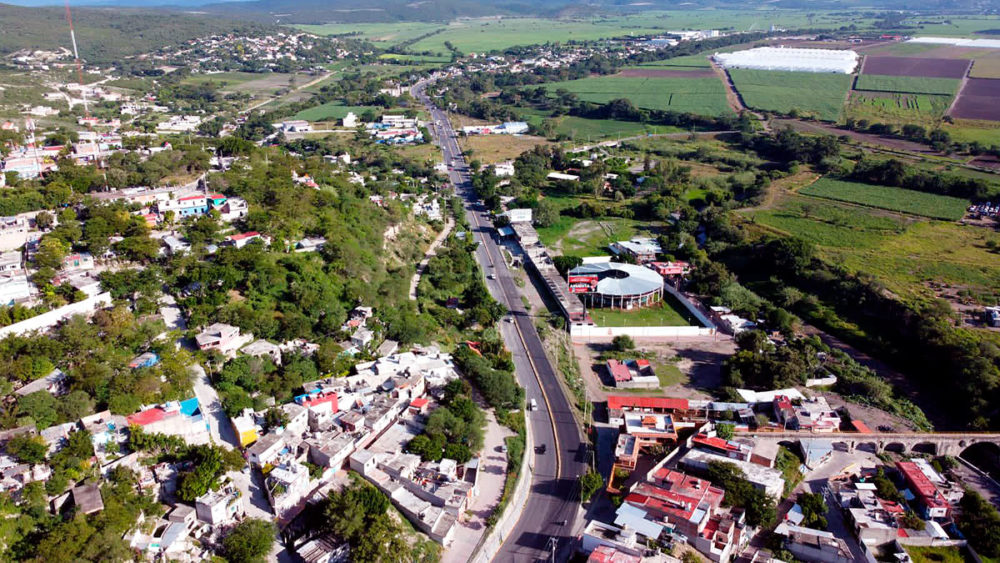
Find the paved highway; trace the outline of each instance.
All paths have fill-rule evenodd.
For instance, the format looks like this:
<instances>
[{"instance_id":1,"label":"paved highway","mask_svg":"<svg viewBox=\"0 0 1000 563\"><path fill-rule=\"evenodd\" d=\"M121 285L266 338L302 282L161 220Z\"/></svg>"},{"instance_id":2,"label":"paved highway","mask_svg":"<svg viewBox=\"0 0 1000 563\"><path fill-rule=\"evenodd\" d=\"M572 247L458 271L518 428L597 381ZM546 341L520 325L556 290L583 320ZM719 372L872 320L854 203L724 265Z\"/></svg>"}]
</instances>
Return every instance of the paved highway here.
<instances>
[{"instance_id":1,"label":"paved highway","mask_svg":"<svg viewBox=\"0 0 1000 563\"><path fill-rule=\"evenodd\" d=\"M540 408L529 412L529 429L537 446L546 446L544 453L537 447L532 460L534 471L531 491L524 509L513 531L506 539L495 561L567 560L570 554L569 549L581 523L577 479L587 468L588 446L572 412L572 406L552 366L546 356L533 319L523 305L520 292L495 240L492 225L485 217L485 208L478 204L472 188L468 169L446 114L435 106L425 92L426 82L413 87L413 94L427 106L433 122L430 128L436 143L441 147L446 164L450 166L449 177L463 200L470 225L481 244L476 254L477 260L487 275L487 284L492 294L511 311L512 322L500 322L505 342L513 354L516 376L526 391L528 401L534 398Z\"/></svg>"}]
</instances>

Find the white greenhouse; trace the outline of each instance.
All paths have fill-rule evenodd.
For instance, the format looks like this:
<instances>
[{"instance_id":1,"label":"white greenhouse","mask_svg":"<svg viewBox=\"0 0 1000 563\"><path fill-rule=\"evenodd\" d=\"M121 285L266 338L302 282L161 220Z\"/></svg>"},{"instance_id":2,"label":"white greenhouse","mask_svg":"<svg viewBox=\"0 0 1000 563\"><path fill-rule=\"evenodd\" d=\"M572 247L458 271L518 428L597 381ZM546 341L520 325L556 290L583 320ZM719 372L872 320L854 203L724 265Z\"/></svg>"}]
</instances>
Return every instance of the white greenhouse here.
<instances>
[{"instance_id":1,"label":"white greenhouse","mask_svg":"<svg viewBox=\"0 0 1000 563\"><path fill-rule=\"evenodd\" d=\"M947 45L963 47L980 48L988 48L995 49L1000 48L1000 40L992 39L973 39L959 38L937 37L918 37L909 40L910 43Z\"/></svg>"},{"instance_id":2,"label":"white greenhouse","mask_svg":"<svg viewBox=\"0 0 1000 563\"><path fill-rule=\"evenodd\" d=\"M765 70L799 71L805 72L851 74L858 65L859 56L856 52L849 50L809 49L774 47L760 47L731 53L718 53L713 56L714 60L723 67L728 69L735 68Z\"/></svg>"}]
</instances>

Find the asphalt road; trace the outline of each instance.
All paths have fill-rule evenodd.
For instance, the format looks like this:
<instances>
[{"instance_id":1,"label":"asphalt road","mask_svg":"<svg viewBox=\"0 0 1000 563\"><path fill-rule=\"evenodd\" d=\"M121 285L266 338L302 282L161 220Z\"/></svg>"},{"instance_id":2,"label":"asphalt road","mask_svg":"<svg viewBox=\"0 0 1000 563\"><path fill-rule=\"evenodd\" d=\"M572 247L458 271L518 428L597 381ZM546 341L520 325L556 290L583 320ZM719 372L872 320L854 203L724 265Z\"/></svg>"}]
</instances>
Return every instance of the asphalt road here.
<instances>
[{"instance_id":1,"label":"asphalt road","mask_svg":"<svg viewBox=\"0 0 1000 563\"><path fill-rule=\"evenodd\" d=\"M528 402L535 398L539 408L529 412L529 429L537 446L545 445L545 453L536 448L532 464L534 471L531 492L524 509L513 531L506 539L494 561L533 561L553 558L560 561L568 559L574 538L582 524L577 479L587 468L588 446L573 414L572 405L558 379L558 375L548 360L533 320L523 305L520 292L495 240L491 223L485 219L485 208L479 205L471 187L469 172L446 113L436 107L424 92L426 83L414 86L413 94L426 105L434 122L429 129L441 149L457 194L463 198L468 219L476 238L481 243L475 257L487 275L487 285L492 294L511 311L512 322L501 322L501 333L514 358L516 376L526 391Z\"/></svg>"}]
</instances>

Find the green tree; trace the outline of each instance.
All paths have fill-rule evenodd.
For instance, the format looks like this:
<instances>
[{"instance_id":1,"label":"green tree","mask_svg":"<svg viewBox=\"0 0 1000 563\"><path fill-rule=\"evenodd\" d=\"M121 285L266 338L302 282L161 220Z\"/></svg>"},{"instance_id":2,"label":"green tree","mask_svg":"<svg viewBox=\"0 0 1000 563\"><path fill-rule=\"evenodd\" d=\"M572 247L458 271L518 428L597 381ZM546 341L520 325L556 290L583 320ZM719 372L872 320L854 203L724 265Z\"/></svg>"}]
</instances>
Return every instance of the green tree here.
<instances>
[{"instance_id":1,"label":"green tree","mask_svg":"<svg viewBox=\"0 0 1000 563\"><path fill-rule=\"evenodd\" d=\"M632 338L628 335L620 335L614 337L611 344L613 350L620 352L626 352L635 349L635 344Z\"/></svg>"},{"instance_id":2,"label":"green tree","mask_svg":"<svg viewBox=\"0 0 1000 563\"><path fill-rule=\"evenodd\" d=\"M250 518L242 521L233 528L222 540L223 551L227 559L234 562L249 562L264 561L270 551L277 533L275 525L271 522L259 519Z\"/></svg>"},{"instance_id":3,"label":"green tree","mask_svg":"<svg viewBox=\"0 0 1000 563\"><path fill-rule=\"evenodd\" d=\"M604 481L600 474L592 469L590 469L579 478L579 482L581 494L581 502L588 502L592 496L604 486Z\"/></svg>"},{"instance_id":4,"label":"green tree","mask_svg":"<svg viewBox=\"0 0 1000 563\"><path fill-rule=\"evenodd\" d=\"M8 453L23 462L29 464L38 464L44 462L47 456L48 447L44 440L40 437L26 434L21 434L11 439L8 443L6 448Z\"/></svg>"}]
</instances>

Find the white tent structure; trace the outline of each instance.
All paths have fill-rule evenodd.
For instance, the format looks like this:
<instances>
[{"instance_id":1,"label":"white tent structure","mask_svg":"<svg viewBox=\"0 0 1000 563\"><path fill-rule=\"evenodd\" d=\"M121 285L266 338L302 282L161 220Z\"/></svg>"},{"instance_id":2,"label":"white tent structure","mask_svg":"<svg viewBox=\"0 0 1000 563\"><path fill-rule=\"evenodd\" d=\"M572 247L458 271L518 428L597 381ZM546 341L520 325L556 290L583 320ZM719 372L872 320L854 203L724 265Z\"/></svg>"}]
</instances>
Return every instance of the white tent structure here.
<instances>
[{"instance_id":1,"label":"white tent structure","mask_svg":"<svg viewBox=\"0 0 1000 563\"><path fill-rule=\"evenodd\" d=\"M851 74L858 65L859 56L856 52L849 50L809 49L774 47L760 47L752 49L728 53L717 53L712 57L718 64L727 69L736 68L766 70L797 71L805 72Z\"/></svg>"},{"instance_id":2,"label":"white tent structure","mask_svg":"<svg viewBox=\"0 0 1000 563\"><path fill-rule=\"evenodd\" d=\"M908 43L931 44L948 45L964 47L985 48L990 48L995 49L1000 48L1000 40L992 39L971 39L951 37L918 37L909 40Z\"/></svg>"}]
</instances>

